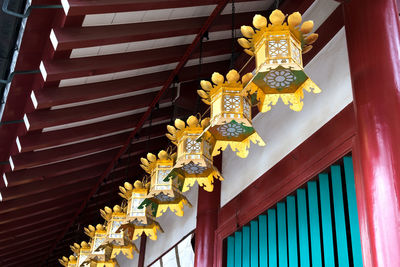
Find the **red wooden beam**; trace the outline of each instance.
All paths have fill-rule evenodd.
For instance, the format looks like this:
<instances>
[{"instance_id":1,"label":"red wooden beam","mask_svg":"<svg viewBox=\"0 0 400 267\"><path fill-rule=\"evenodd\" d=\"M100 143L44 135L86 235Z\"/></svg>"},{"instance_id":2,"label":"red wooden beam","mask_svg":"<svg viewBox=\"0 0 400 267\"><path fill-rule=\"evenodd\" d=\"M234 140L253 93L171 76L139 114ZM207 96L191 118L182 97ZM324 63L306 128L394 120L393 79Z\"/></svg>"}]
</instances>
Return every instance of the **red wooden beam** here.
<instances>
[{"instance_id":1,"label":"red wooden beam","mask_svg":"<svg viewBox=\"0 0 400 267\"><path fill-rule=\"evenodd\" d=\"M132 139L139 131L146 121L154 108L159 101L162 96L165 92L170 86L174 79L178 74L184 66L194 50L203 37L204 34L209 28L215 19L226 5L228 1L224 0L219 3L205 23L193 42L186 50L178 65L169 77L162 88L153 100L151 104L146 112L136 127L131 133L125 142L123 147L119 151L111 162L109 166L100 178L97 183L92 189L87 198L82 204L82 206L77 211L75 215L51 248L50 253L53 251L57 244L64 236L67 232L70 226L72 226L76 218L83 210L86 204L97 190L101 183L108 175L116 164L118 160L126 151L130 144Z\"/></svg>"},{"instance_id":2,"label":"red wooden beam","mask_svg":"<svg viewBox=\"0 0 400 267\"><path fill-rule=\"evenodd\" d=\"M64 129L47 132L28 132L26 136L18 137L22 153L23 152L31 151L78 141L122 131L132 128L137 124L143 113L132 115L119 118L96 123ZM153 113L152 122L155 123L170 119L173 111L173 107L166 107L158 110Z\"/></svg>"},{"instance_id":3,"label":"red wooden beam","mask_svg":"<svg viewBox=\"0 0 400 267\"><path fill-rule=\"evenodd\" d=\"M208 5L216 5L221 1L215 0L205 0L201 1L195 0L188 0L184 1L178 0L140 0L136 1L126 0L99 0L95 1L87 0L68 0L62 2L65 12L68 16L72 16L90 14L112 13L117 12L140 11L146 11L158 9L167 9L189 7L201 6ZM235 0L238 2L255 1L253 0Z\"/></svg>"},{"instance_id":4,"label":"red wooden beam","mask_svg":"<svg viewBox=\"0 0 400 267\"><path fill-rule=\"evenodd\" d=\"M3 200L3 202L0 202L0 215L23 207L38 206L40 209L40 204L45 203L51 203L49 202L62 199L67 202L72 200L68 198L78 193L83 192L87 190L92 187L95 179L91 179L80 183L80 185L78 188L75 184L65 186L65 187L52 190L36 194L21 198L10 200Z\"/></svg>"},{"instance_id":5,"label":"red wooden beam","mask_svg":"<svg viewBox=\"0 0 400 267\"><path fill-rule=\"evenodd\" d=\"M2 190L3 200L10 200L35 194L70 184L75 184L101 175L104 170L108 165L104 164L74 172L67 175L56 176L49 179L45 179L36 181L26 184L10 187L5 188Z\"/></svg>"},{"instance_id":6,"label":"red wooden beam","mask_svg":"<svg viewBox=\"0 0 400 267\"><path fill-rule=\"evenodd\" d=\"M154 92L140 95L112 100L90 104L67 108L51 110L39 110L26 115L28 124L27 126L29 130L34 130L81 121L92 119L124 112L133 111L138 109L145 108L151 103L151 99L157 94ZM171 102L172 98L171 89L160 102L159 104Z\"/></svg>"},{"instance_id":7,"label":"red wooden beam","mask_svg":"<svg viewBox=\"0 0 400 267\"><path fill-rule=\"evenodd\" d=\"M115 44L120 43L133 42L163 38L170 38L176 36L192 35L198 33L207 17L198 17L196 18L179 19L164 21L148 22L105 26L57 28L53 29L53 45L57 51L79 48ZM209 32L213 32L231 30L232 26L232 16L230 15L223 15L217 18L214 25L210 27ZM242 25L250 24L255 13L253 12L235 14L235 25L238 29Z\"/></svg>"},{"instance_id":8,"label":"red wooden beam","mask_svg":"<svg viewBox=\"0 0 400 267\"><path fill-rule=\"evenodd\" d=\"M86 101L113 96L121 94L136 92L142 90L162 86L165 80L169 77L170 71L165 71L161 72L153 73L128 78L101 82L73 86L46 88L34 91L32 93L33 102L37 103L36 109L46 109L53 106L69 104L77 102ZM229 61L221 61L217 62L209 63L203 65L201 76L209 76L212 71L225 71L227 65L229 65ZM195 80L199 74L199 66L191 66L183 68L178 77L180 82Z\"/></svg>"},{"instance_id":9,"label":"red wooden beam","mask_svg":"<svg viewBox=\"0 0 400 267\"><path fill-rule=\"evenodd\" d=\"M18 170L27 168L31 168L36 166L79 157L89 155L94 153L121 147L124 141L129 135L129 133L123 133L80 143L43 150L23 153L10 157L10 161L14 170ZM165 139L165 132L166 124L160 125L150 128L156 130L150 136L151 142L153 146ZM142 153L146 151L148 140L143 138L132 146L137 149L137 153Z\"/></svg>"},{"instance_id":10,"label":"red wooden beam","mask_svg":"<svg viewBox=\"0 0 400 267\"><path fill-rule=\"evenodd\" d=\"M45 81L55 81L65 79L112 73L149 67L172 63L179 62L183 51L187 50L190 46L186 45L139 51L135 52L98 56L92 57L76 58L64 60L43 60L41 66L41 72ZM203 57L208 57L231 53L232 46L230 38L225 40L209 41L204 43L203 48ZM199 58L199 48L187 58Z\"/></svg>"},{"instance_id":11,"label":"red wooden beam","mask_svg":"<svg viewBox=\"0 0 400 267\"><path fill-rule=\"evenodd\" d=\"M118 150L114 148L114 150L107 151L71 160L56 163L37 167L10 172L5 174L9 183L9 187L16 186L22 184L28 183L34 181L45 179L56 176L68 174L72 172L79 171L83 169L99 165L109 162Z\"/></svg>"}]
</instances>

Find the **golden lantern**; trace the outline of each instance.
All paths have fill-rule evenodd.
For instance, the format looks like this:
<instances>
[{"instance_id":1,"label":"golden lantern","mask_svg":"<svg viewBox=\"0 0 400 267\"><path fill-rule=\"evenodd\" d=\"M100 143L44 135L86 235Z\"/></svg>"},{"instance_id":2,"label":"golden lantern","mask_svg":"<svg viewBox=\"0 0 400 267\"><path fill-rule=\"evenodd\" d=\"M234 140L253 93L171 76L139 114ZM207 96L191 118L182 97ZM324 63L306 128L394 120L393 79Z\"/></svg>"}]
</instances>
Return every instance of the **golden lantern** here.
<instances>
[{"instance_id":1,"label":"golden lantern","mask_svg":"<svg viewBox=\"0 0 400 267\"><path fill-rule=\"evenodd\" d=\"M184 178L184 182L182 190L184 192L188 191L190 187L194 185L195 181L207 191L212 192L214 179L224 180L217 168L214 167L213 162L212 151L215 144L215 139L209 132L205 132L200 139L199 137L207 126L208 128L210 121L208 117L200 122L195 116L190 116L187 120L187 127L184 121L177 119L175 121L175 127L170 125L166 126L169 132L167 136L177 147L177 159L173 170L179 172Z\"/></svg>"},{"instance_id":2,"label":"golden lantern","mask_svg":"<svg viewBox=\"0 0 400 267\"><path fill-rule=\"evenodd\" d=\"M104 210L100 210L101 216L106 220L107 224L107 235L106 240L103 244L103 246L111 246L112 250L110 258L112 259L116 257L119 253L123 253L128 259L133 259L133 255L134 251L139 252L137 248L126 236L125 231L121 231L121 227L126 221L126 214L121 206L115 205L112 209L106 206Z\"/></svg>"},{"instance_id":3,"label":"golden lantern","mask_svg":"<svg viewBox=\"0 0 400 267\"><path fill-rule=\"evenodd\" d=\"M240 77L239 73L235 70L231 70L226 76L226 83L223 76L215 71L211 79L214 85L207 81L201 81L201 86L203 90L198 90L198 94L202 97L203 102L211 106L210 124L205 130L201 137L205 136L207 131L215 138L216 142L213 151L212 156L217 155L229 145L238 156L243 158L247 157L251 141L261 146L265 146L264 142L252 126L252 120L250 100L247 94L243 90L243 84L239 81Z\"/></svg>"},{"instance_id":4,"label":"golden lantern","mask_svg":"<svg viewBox=\"0 0 400 267\"><path fill-rule=\"evenodd\" d=\"M295 12L287 17L280 10L275 9L269 17L269 24L266 18L260 15L255 15L253 19L253 24L255 30L250 26L241 26L241 32L245 38L238 39L239 44L245 49L244 51L250 55L255 57L256 64L255 75L249 74L248 78L249 82L245 88L251 93L257 92L258 107L261 112L266 112L271 109L271 105L275 105L279 98L293 110L298 111L302 110L303 104L303 89L309 92L317 93L321 92L320 88L307 76L303 69L302 54L311 50L313 43L318 39L318 34L311 32L313 28L313 21L304 21L301 26L302 18L300 12Z\"/></svg>"},{"instance_id":5,"label":"golden lantern","mask_svg":"<svg viewBox=\"0 0 400 267\"><path fill-rule=\"evenodd\" d=\"M86 228L87 227L84 228L85 234L89 236L91 239L90 245L91 249L90 254L90 259L94 261L105 261L107 257L107 256L111 255L112 248L108 247L103 248L103 244L106 243L107 239L107 232L103 225L99 224L95 227L91 225L90 225Z\"/></svg>"},{"instance_id":6,"label":"golden lantern","mask_svg":"<svg viewBox=\"0 0 400 267\"><path fill-rule=\"evenodd\" d=\"M115 205L112 209L106 206L104 210L100 210L101 216L106 220L107 224L107 242L109 242L113 244L120 245L124 243L124 233L122 232L117 232L121 225L125 222L126 218L126 213L124 213L122 209L119 205Z\"/></svg>"},{"instance_id":7,"label":"golden lantern","mask_svg":"<svg viewBox=\"0 0 400 267\"><path fill-rule=\"evenodd\" d=\"M77 267L84 266L89 263L88 261L91 251L90 245L87 242L83 241L82 241L80 245L78 243L74 243L74 245L70 246L71 250L74 252L77 257Z\"/></svg>"},{"instance_id":8,"label":"golden lantern","mask_svg":"<svg viewBox=\"0 0 400 267\"><path fill-rule=\"evenodd\" d=\"M68 258L64 256L63 255L62 259L59 259L59 263L64 266L67 267L78 267L77 264L77 260L75 256L71 255L70 254L69 258Z\"/></svg>"},{"instance_id":9,"label":"golden lantern","mask_svg":"<svg viewBox=\"0 0 400 267\"><path fill-rule=\"evenodd\" d=\"M123 230L128 232L128 235L131 240L136 240L144 233L152 240L157 240L157 230L163 232L163 230L159 224L159 223L154 220L154 216L156 216L157 209L157 205L153 203L144 207L139 207L141 203L145 200L148 194L150 183L146 184L145 187L141 181L136 181L133 186L127 182L124 183L124 187L120 186L120 191L119 195L128 201L127 211L125 225L124 223L121 227Z\"/></svg>"},{"instance_id":10,"label":"golden lantern","mask_svg":"<svg viewBox=\"0 0 400 267\"><path fill-rule=\"evenodd\" d=\"M151 177L151 186L146 199L141 203L140 208L150 205L156 205L157 207L156 217L160 217L168 208L178 216L183 216L184 213L183 208L185 204L192 208L192 206L185 196L181 192L183 184L183 177L179 174L175 172L171 173L176 159L176 154L171 154L163 150L158 153L158 159L154 154L150 153L147 154L147 158L141 158L141 166ZM165 181L166 176L171 176L169 180Z\"/></svg>"}]
</instances>

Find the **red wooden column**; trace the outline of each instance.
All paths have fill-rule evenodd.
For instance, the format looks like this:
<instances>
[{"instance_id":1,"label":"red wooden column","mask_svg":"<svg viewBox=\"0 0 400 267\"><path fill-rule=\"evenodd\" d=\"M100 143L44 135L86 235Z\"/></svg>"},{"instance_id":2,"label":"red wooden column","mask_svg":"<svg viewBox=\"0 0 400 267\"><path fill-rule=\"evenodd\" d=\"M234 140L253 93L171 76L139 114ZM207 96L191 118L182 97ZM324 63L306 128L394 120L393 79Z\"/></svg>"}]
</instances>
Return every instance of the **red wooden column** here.
<instances>
[{"instance_id":1,"label":"red wooden column","mask_svg":"<svg viewBox=\"0 0 400 267\"><path fill-rule=\"evenodd\" d=\"M138 267L144 267L145 253L146 250L147 236L143 233L141 237L140 244L139 252L140 250L138 262Z\"/></svg>"},{"instance_id":2,"label":"red wooden column","mask_svg":"<svg viewBox=\"0 0 400 267\"><path fill-rule=\"evenodd\" d=\"M356 178L358 200L364 203L359 203L361 232L363 245L364 262L365 266L383 267L392 266L400 266L400 54L399 21L396 0L353 0L344 2L346 32L357 126L357 135L354 158L356 166L360 166L360 174ZM370 247L370 258L365 249Z\"/></svg>"},{"instance_id":3,"label":"red wooden column","mask_svg":"<svg viewBox=\"0 0 400 267\"><path fill-rule=\"evenodd\" d=\"M214 256L214 233L218 226L218 214L220 207L220 200L221 184L219 180L214 181L214 188L213 192L208 192L201 188L199 188L197 212L197 223L195 233L195 256L194 267L209 267L213 266ZM221 169L222 155L214 158L214 164L220 171Z\"/></svg>"}]
</instances>

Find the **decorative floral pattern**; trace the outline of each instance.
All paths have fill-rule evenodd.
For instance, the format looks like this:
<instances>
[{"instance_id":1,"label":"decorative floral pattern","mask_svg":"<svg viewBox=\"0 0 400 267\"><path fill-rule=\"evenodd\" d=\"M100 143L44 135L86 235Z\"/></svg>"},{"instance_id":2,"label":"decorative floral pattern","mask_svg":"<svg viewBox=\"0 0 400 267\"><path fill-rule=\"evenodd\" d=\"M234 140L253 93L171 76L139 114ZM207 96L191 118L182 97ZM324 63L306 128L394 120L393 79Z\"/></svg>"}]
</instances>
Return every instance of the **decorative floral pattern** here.
<instances>
[{"instance_id":1,"label":"decorative floral pattern","mask_svg":"<svg viewBox=\"0 0 400 267\"><path fill-rule=\"evenodd\" d=\"M286 39L282 39L278 40L270 40L268 43L269 57L273 58L276 57L287 57L288 55L288 44Z\"/></svg>"},{"instance_id":2,"label":"decorative floral pattern","mask_svg":"<svg viewBox=\"0 0 400 267\"><path fill-rule=\"evenodd\" d=\"M201 142L197 142L196 139L192 139L188 138L186 141L186 149L187 153L200 153L201 146Z\"/></svg>"},{"instance_id":3,"label":"decorative floral pattern","mask_svg":"<svg viewBox=\"0 0 400 267\"><path fill-rule=\"evenodd\" d=\"M223 126L218 127L218 130L222 136L231 137L237 137L241 134L244 133L244 129L238 124L236 124L231 121L230 123L222 125Z\"/></svg>"},{"instance_id":4,"label":"decorative floral pattern","mask_svg":"<svg viewBox=\"0 0 400 267\"><path fill-rule=\"evenodd\" d=\"M186 173L191 174L199 174L204 172L207 168L202 166L201 167L199 163L197 164L193 163L195 162L191 162L189 163L184 165L182 168Z\"/></svg>"},{"instance_id":5,"label":"decorative floral pattern","mask_svg":"<svg viewBox=\"0 0 400 267\"><path fill-rule=\"evenodd\" d=\"M264 81L272 88L284 88L290 86L290 85L296 78L290 70L286 69L282 70L273 70L271 71L265 76Z\"/></svg>"},{"instance_id":6,"label":"decorative floral pattern","mask_svg":"<svg viewBox=\"0 0 400 267\"><path fill-rule=\"evenodd\" d=\"M240 96L233 96L225 95L224 98L224 107L225 111L229 112L231 111L236 112L240 112L240 105L241 100Z\"/></svg>"}]
</instances>

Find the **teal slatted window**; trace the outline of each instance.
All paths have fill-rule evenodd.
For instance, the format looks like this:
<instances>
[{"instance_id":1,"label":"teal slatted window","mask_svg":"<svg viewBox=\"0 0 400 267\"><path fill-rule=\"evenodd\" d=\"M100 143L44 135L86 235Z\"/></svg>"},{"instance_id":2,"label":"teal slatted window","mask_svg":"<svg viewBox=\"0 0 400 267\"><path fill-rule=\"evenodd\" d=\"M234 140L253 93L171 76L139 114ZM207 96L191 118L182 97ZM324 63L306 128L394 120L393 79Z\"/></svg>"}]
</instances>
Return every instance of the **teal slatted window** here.
<instances>
[{"instance_id":1,"label":"teal slatted window","mask_svg":"<svg viewBox=\"0 0 400 267\"><path fill-rule=\"evenodd\" d=\"M352 266L363 267L362 258L353 168L352 157L346 156L339 163L331 166L326 173L322 173L272 208L253 220L247 225L227 238L227 267L233 267L295 267L299 266L303 267L336 266L341 267Z\"/></svg>"}]
</instances>

